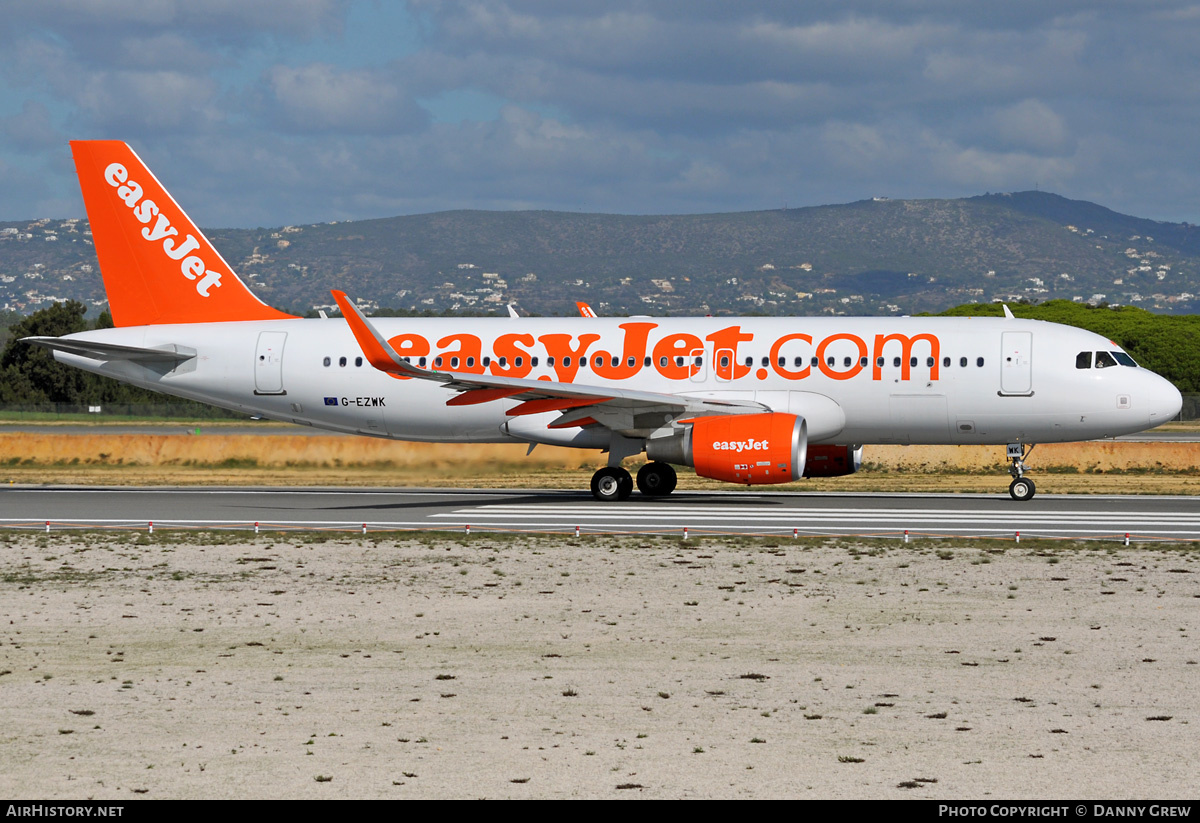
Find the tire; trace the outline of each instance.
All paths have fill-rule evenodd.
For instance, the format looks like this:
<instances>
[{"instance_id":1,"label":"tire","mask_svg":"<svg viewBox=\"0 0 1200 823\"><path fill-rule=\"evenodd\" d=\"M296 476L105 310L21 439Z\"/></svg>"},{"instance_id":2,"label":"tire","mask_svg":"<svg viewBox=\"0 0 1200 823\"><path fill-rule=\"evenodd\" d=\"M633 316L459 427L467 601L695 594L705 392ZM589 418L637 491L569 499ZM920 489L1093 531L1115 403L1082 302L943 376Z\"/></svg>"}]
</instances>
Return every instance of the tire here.
<instances>
[{"instance_id":1,"label":"tire","mask_svg":"<svg viewBox=\"0 0 1200 823\"><path fill-rule=\"evenodd\" d=\"M591 480L591 491L596 500L603 502L614 502L627 499L633 488L633 479L627 471L619 467L606 467L596 471Z\"/></svg>"},{"instance_id":2,"label":"tire","mask_svg":"<svg viewBox=\"0 0 1200 823\"><path fill-rule=\"evenodd\" d=\"M1009 488L1010 495L1014 500L1021 501L1026 501L1031 499L1035 496L1036 488L1032 480L1022 477L1012 481Z\"/></svg>"},{"instance_id":3,"label":"tire","mask_svg":"<svg viewBox=\"0 0 1200 823\"><path fill-rule=\"evenodd\" d=\"M677 474L670 464L659 462L645 464L637 473L637 488L644 495L654 497L670 495L675 489L677 484Z\"/></svg>"}]
</instances>

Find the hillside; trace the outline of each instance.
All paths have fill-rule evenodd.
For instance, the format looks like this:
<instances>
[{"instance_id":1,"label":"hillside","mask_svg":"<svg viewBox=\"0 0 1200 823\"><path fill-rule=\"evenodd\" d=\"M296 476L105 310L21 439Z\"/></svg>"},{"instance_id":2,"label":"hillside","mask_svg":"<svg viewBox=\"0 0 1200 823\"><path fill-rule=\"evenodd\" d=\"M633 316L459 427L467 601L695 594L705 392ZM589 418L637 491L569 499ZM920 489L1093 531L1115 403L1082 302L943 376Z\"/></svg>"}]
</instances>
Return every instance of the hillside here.
<instances>
[{"instance_id":1,"label":"hillside","mask_svg":"<svg viewBox=\"0 0 1200 823\"><path fill-rule=\"evenodd\" d=\"M341 288L367 304L412 312L492 312L513 301L525 314L571 314L581 298L605 314L724 313L809 314L821 313L884 314L935 311L966 302L1063 300L1131 305L1169 313L1200 312L1200 227L1144 220L1042 191L946 200L874 200L820 207L723 214L639 216L532 211L516 212L457 211L363 221L265 229L208 231L221 253L268 303L300 313L331 303L329 288ZM105 299L86 220L42 220L0 224L0 305L26 314L55 300L74 299L99 307Z\"/></svg>"}]
</instances>

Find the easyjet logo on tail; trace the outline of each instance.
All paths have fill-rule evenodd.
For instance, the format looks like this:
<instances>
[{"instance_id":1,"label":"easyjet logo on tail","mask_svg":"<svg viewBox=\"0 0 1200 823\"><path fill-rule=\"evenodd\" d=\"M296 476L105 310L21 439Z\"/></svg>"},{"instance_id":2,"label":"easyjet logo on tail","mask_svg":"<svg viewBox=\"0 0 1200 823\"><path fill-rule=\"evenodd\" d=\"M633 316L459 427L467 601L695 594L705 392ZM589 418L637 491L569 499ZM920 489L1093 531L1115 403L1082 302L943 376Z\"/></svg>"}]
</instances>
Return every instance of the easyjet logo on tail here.
<instances>
[{"instance_id":1,"label":"easyjet logo on tail","mask_svg":"<svg viewBox=\"0 0 1200 823\"><path fill-rule=\"evenodd\" d=\"M143 198L143 187L136 181L130 179L125 165L115 162L108 165L104 171L104 179L112 187L117 189L116 193L139 222L146 225L139 233L146 242L160 243L164 254L173 261L179 262L181 275L196 284L196 291L203 297L210 297L210 289L221 287L221 272L209 269L203 258L192 253L200 248L200 242L190 233L180 242L177 229L151 198Z\"/></svg>"}]
</instances>

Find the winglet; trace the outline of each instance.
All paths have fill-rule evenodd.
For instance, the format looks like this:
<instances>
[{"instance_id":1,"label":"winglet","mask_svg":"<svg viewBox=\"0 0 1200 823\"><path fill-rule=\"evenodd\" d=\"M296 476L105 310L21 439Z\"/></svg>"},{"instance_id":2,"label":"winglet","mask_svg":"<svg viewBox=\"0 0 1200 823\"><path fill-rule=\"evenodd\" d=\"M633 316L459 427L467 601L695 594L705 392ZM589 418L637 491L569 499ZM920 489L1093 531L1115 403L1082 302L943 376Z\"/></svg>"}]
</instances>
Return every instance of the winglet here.
<instances>
[{"instance_id":1,"label":"winglet","mask_svg":"<svg viewBox=\"0 0 1200 823\"><path fill-rule=\"evenodd\" d=\"M1015 319L1013 314L1009 308L1007 304L1001 303L1004 313L1005 319Z\"/></svg>"},{"instance_id":2,"label":"winglet","mask_svg":"<svg viewBox=\"0 0 1200 823\"><path fill-rule=\"evenodd\" d=\"M591 306L585 302L578 300L576 304L581 316L585 318L595 318L598 316Z\"/></svg>"},{"instance_id":3,"label":"winglet","mask_svg":"<svg viewBox=\"0 0 1200 823\"><path fill-rule=\"evenodd\" d=\"M344 292L333 290L331 294L340 308L365 356L376 369L401 377L429 377L430 373L426 370L415 367L403 360L394 349L370 322L348 298Z\"/></svg>"}]
</instances>

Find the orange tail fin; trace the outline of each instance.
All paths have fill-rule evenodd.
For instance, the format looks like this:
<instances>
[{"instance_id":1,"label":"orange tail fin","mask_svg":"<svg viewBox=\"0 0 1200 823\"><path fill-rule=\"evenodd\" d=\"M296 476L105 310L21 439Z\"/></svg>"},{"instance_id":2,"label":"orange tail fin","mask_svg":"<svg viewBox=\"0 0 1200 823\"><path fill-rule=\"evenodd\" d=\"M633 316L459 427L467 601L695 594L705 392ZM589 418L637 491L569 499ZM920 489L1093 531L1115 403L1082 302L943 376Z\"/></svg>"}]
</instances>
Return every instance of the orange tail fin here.
<instances>
[{"instance_id":1,"label":"orange tail fin","mask_svg":"<svg viewBox=\"0 0 1200 823\"><path fill-rule=\"evenodd\" d=\"M114 323L118 326L227 321L282 319L292 317L261 302L245 285L129 146L120 141L71 141L72 150Z\"/></svg>"}]
</instances>

